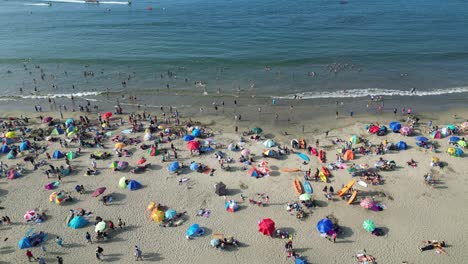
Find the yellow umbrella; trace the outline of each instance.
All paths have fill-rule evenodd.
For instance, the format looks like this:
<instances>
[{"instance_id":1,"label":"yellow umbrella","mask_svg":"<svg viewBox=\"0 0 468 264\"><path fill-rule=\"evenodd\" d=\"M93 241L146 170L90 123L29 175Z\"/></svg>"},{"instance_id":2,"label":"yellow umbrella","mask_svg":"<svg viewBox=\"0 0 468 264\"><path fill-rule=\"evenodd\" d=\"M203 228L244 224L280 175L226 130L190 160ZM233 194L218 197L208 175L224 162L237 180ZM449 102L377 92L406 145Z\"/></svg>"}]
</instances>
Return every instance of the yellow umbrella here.
<instances>
[{"instance_id":1,"label":"yellow umbrella","mask_svg":"<svg viewBox=\"0 0 468 264\"><path fill-rule=\"evenodd\" d=\"M6 138L11 138L9 139L14 138L16 137L16 134L15 133L10 131L11 132L7 132L5 135Z\"/></svg>"},{"instance_id":2,"label":"yellow umbrella","mask_svg":"<svg viewBox=\"0 0 468 264\"><path fill-rule=\"evenodd\" d=\"M71 133L70 131L67 135L67 137L73 137L71 136L75 135L75 133L73 130Z\"/></svg>"},{"instance_id":3,"label":"yellow umbrella","mask_svg":"<svg viewBox=\"0 0 468 264\"><path fill-rule=\"evenodd\" d=\"M162 129L161 130L166 128L166 126L164 125L160 125L159 124L158 129Z\"/></svg>"},{"instance_id":4,"label":"yellow umbrella","mask_svg":"<svg viewBox=\"0 0 468 264\"><path fill-rule=\"evenodd\" d=\"M434 162L438 162L441 160L437 157L432 157L431 161Z\"/></svg>"},{"instance_id":5,"label":"yellow umbrella","mask_svg":"<svg viewBox=\"0 0 468 264\"><path fill-rule=\"evenodd\" d=\"M164 218L164 212L163 212L159 210L154 209L151 214L151 219L152 217L153 221L158 222L162 222Z\"/></svg>"},{"instance_id":6,"label":"yellow umbrella","mask_svg":"<svg viewBox=\"0 0 468 264\"><path fill-rule=\"evenodd\" d=\"M455 152L455 148L451 147L449 148L448 148L447 152L451 155L453 155Z\"/></svg>"},{"instance_id":7,"label":"yellow umbrella","mask_svg":"<svg viewBox=\"0 0 468 264\"><path fill-rule=\"evenodd\" d=\"M115 146L116 149L123 149L126 145L124 143L120 142L118 143L116 143Z\"/></svg>"}]
</instances>

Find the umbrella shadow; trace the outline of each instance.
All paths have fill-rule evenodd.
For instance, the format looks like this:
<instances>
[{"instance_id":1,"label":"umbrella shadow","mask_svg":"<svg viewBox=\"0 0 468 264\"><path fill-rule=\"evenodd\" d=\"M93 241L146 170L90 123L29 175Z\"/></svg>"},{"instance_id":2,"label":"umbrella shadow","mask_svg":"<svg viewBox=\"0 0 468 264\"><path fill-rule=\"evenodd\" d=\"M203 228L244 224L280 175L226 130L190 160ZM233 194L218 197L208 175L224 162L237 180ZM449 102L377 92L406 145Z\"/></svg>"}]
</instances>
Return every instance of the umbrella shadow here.
<instances>
[{"instance_id":1,"label":"umbrella shadow","mask_svg":"<svg viewBox=\"0 0 468 264\"><path fill-rule=\"evenodd\" d=\"M0 250L0 255L10 254L11 253L15 252L15 249L11 246L3 246L5 247L1 247Z\"/></svg>"},{"instance_id":2,"label":"umbrella shadow","mask_svg":"<svg viewBox=\"0 0 468 264\"><path fill-rule=\"evenodd\" d=\"M242 190L235 188L227 188L227 195L232 196L239 194L243 193L242 192Z\"/></svg>"},{"instance_id":3,"label":"umbrella shadow","mask_svg":"<svg viewBox=\"0 0 468 264\"><path fill-rule=\"evenodd\" d=\"M146 261L154 262L164 260L164 259L159 253L151 252L153 253L149 253L143 254L143 260Z\"/></svg>"},{"instance_id":4,"label":"umbrella shadow","mask_svg":"<svg viewBox=\"0 0 468 264\"><path fill-rule=\"evenodd\" d=\"M383 233L382 236L387 236L389 232L389 229L386 227L379 227L379 228L382 232Z\"/></svg>"},{"instance_id":5,"label":"umbrella shadow","mask_svg":"<svg viewBox=\"0 0 468 264\"><path fill-rule=\"evenodd\" d=\"M7 196L9 192L8 190L4 189L0 189L0 196Z\"/></svg>"},{"instance_id":6,"label":"umbrella shadow","mask_svg":"<svg viewBox=\"0 0 468 264\"><path fill-rule=\"evenodd\" d=\"M107 262L111 262L120 261L120 257L124 255L120 253L114 253L112 254L104 255L104 260Z\"/></svg>"},{"instance_id":7,"label":"umbrella shadow","mask_svg":"<svg viewBox=\"0 0 468 264\"><path fill-rule=\"evenodd\" d=\"M273 165L269 167L271 171L272 170L279 170L279 167L274 165Z\"/></svg>"},{"instance_id":8,"label":"umbrella shadow","mask_svg":"<svg viewBox=\"0 0 468 264\"><path fill-rule=\"evenodd\" d=\"M354 233L351 228L343 226L340 225L341 230L340 235L339 233L340 238L346 238L352 236Z\"/></svg>"},{"instance_id":9,"label":"umbrella shadow","mask_svg":"<svg viewBox=\"0 0 468 264\"><path fill-rule=\"evenodd\" d=\"M306 252L310 250L312 250L312 248L296 248L295 247L294 252L298 253L302 253Z\"/></svg>"},{"instance_id":10,"label":"umbrella shadow","mask_svg":"<svg viewBox=\"0 0 468 264\"><path fill-rule=\"evenodd\" d=\"M85 247L85 245L76 243L67 243L62 246L65 248L78 248Z\"/></svg>"},{"instance_id":11,"label":"umbrella shadow","mask_svg":"<svg viewBox=\"0 0 468 264\"><path fill-rule=\"evenodd\" d=\"M113 203L111 203L111 205L115 203L119 203L123 202L126 198L126 194L120 193L112 193L113 201Z\"/></svg>"},{"instance_id":12,"label":"umbrella shadow","mask_svg":"<svg viewBox=\"0 0 468 264\"><path fill-rule=\"evenodd\" d=\"M281 175L279 171L270 171L269 176L276 177Z\"/></svg>"},{"instance_id":13,"label":"umbrella shadow","mask_svg":"<svg viewBox=\"0 0 468 264\"><path fill-rule=\"evenodd\" d=\"M204 230L204 232L202 236L199 237L202 237L211 236L212 232L212 229L208 228L204 226L200 227Z\"/></svg>"},{"instance_id":14,"label":"umbrella shadow","mask_svg":"<svg viewBox=\"0 0 468 264\"><path fill-rule=\"evenodd\" d=\"M314 203L316 207L327 207L328 205L329 204L325 201L319 200L314 200Z\"/></svg>"}]
</instances>

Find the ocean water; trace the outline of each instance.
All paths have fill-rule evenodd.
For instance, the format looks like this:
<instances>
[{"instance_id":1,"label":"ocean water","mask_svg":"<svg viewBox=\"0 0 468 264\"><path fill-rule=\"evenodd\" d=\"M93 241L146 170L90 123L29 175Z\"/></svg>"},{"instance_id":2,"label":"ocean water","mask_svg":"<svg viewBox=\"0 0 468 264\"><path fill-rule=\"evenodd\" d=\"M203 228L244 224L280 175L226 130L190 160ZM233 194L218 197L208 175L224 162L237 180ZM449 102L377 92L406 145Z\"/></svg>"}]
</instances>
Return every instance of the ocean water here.
<instances>
[{"instance_id":1,"label":"ocean water","mask_svg":"<svg viewBox=\"0 0 468 264\"><path fill-rule=\"evenodd\" d=\"M0 2L0 97L5 98L45 98L49 96L66 96L71 94L91 98L105 91L145 96L161 94L251 94L257 96L291 98L296 94L304 98L326 98L363 97L373 94L392 96L435 96L447 93L465 98L468 94L468 2L460 0L450 1L423 0L403 1L363 0L359 1L317 0L157 0L134 0L131 5L124 1L102 1L97 5L78 0L10 0ZM84 76L83 71L92 71L95 76ZM195 85L200 80L206 85Z\"/></svg>"}]
</instances>

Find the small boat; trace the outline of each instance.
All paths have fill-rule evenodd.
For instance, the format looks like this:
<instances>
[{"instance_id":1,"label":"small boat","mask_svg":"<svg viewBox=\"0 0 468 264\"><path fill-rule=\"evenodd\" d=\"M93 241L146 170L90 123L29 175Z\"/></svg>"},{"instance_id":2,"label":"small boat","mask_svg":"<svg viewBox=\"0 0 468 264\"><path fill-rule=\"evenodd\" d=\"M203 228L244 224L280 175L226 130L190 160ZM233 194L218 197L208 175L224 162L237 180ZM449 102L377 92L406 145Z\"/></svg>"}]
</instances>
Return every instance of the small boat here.
<instances>
[{"instance_id":1,"label":"small boat","mask_svg":"<svg viewBox=\"0 0 468 264\"><path fill-rule=\"evenodd\" d=\"M356 180L351 180L351 181L347 183L348 184L344 186L337 194L340 198L342 196L355 184Z\"/></svg>"}]
</instances>

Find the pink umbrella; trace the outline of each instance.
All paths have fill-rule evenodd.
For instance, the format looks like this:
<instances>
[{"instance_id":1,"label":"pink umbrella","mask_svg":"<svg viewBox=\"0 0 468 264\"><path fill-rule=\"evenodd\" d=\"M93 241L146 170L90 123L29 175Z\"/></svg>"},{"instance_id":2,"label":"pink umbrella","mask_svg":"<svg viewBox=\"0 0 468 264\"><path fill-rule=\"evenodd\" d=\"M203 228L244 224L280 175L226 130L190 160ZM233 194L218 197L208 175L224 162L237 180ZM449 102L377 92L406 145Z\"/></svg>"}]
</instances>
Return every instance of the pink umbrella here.
<instances>
[{"instance_id":1,"label":"pink umbrella","mask_svg":"<svg viewBox=\"0 0 468 264\"><path fill-rule=\"evenodd\" d=\"M405 136L411 135L413 131L410 127L406 126L403 126L400 130L400 134L404 135Z\"/></svg>"},{"instance_id":2,"label":"pink umbrella","mask_svg":"<svg viewBox=\"0 0 468 264\"><path fill-rule=\"evenodd\" d=\"M92 197L96 197L100 195L105 192L106 188L107 187L101 187L99 188L98 188L93 192Z\"/></svg>"},{"instance_id":3,"label":"pink umbrella","mask_svg":"<svg viewBox=\"0 0 468 264\"><path fill-rule=\"evenodd\" d=\"M24 219L28 221L31 220L36 217L36 212L33 210L29 210L29 212L28 210L24 216Z\"/></svg>"},{"instance_id":4,"label":"pink umbrella","mask_svg":"<svg viewBox=\"0 0 468 264\"><path fill-rule=\"evenodd\" d=\"M368 209L372 208L375 204L375 202L371 199L373 198L367 197L363 199L362 199L360 203L361 207Z\"/></svg>"},{"instance_id":5,"label":"pink umbrella","mask_svg":"<svg viewBox=\"0 0 468 264\"><path fill-rule=\"evenodd\" d=\"M243 157L248 157L250 154L250 150L248 149L244 149L243 151L242 149L241 155L245 156Z\"/></svg>"}]
</instances>

